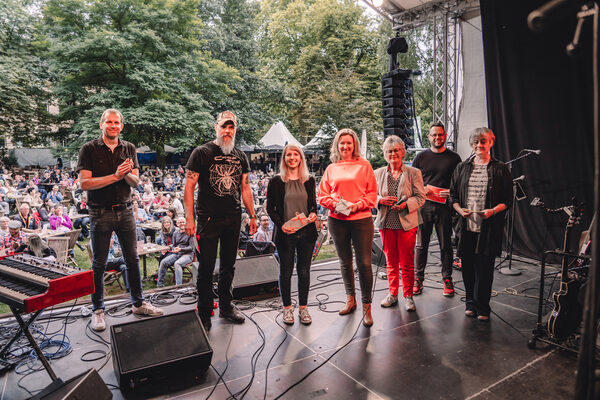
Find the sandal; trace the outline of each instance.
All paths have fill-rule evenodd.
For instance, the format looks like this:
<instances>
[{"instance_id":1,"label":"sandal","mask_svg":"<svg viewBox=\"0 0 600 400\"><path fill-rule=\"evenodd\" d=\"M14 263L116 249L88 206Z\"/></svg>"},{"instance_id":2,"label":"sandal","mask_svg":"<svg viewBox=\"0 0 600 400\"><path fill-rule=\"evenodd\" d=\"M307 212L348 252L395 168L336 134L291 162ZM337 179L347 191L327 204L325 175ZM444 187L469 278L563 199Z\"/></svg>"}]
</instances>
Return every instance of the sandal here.
<instances>
[{"instance_id":1,"label":"sandal","mask_svg":"<svg viewBox=\"0 0 600 400\"><path fill-rule=\"evenodd\" d=\"M308 311L308 308L306 307L299 309L299 318L301 323L305 325L308 325L312 323L312 319Z\"/></svg>"},{"instance_id":2,"label":"sandal","mask_svg":"<svg viewBox=\"0 0 600 400\"><path fill-rule=\"evenodd\" d=\"M293 307L288 307L283 309L283 321L285 324L292 325L294 324Z\"/></svg>"}]
</instances>

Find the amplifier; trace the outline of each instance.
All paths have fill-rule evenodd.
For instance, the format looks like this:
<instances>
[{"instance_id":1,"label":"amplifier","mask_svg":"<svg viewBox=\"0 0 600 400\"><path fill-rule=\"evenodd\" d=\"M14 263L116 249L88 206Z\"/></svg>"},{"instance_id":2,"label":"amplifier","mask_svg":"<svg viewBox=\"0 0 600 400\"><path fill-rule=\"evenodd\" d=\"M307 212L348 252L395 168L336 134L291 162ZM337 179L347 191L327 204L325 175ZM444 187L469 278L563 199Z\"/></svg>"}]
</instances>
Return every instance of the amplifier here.
<instances>
[{"instance_id":1,"label":"amplifier","mask_svg":"<svg viewBox=\"0 0 600 400\"><path fill-rule=\"evenodd\" d=\"M124 394L144 397L160 393L176 391L197 384L210 365L213 353L200 319L194 310L190 310L154 318L140 320L111 326L110 331L115 374L121 390Z\"/></svg>"},{"instance_id":2,"label":"amplifier","mask_svg":"<svg viewBox=\"0 0 600 400\"><path fill-rule=\"evenodd\" d=\"M387 263L385 255L383 251L381 236L378 235L374 237L372 245L372 264L381 267L386 267Z\"/></svg>"},{"instance_id":3,"label":"amplifier","mask_svg":"<svg viewBox=\"0 0 600 400\"><path fill-rule=\"evenodd\" d=\"M267 293L273 291L277 288L279 275L279 264L276 258L272 254L259 256L247 257L236 260L235 267L235 273L232 285L233 289L233 297L237 299Z\"/></svg>"}]
</instances>

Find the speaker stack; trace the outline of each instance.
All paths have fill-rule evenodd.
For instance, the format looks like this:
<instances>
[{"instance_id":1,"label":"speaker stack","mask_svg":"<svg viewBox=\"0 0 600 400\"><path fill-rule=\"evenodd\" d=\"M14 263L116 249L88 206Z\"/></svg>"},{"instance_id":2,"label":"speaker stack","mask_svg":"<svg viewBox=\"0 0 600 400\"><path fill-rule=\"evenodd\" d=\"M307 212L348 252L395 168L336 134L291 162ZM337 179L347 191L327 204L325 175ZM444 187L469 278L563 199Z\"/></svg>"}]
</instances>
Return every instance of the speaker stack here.
<instances>
[{"instance_id":1,"label":"speaker stack","mask_svg":"<svg viewBox=\"0 0 600 400\"><path fill-rule=\"evenodd\" d=\"M176 391L199 383L211 363L213 351L209 343L201 321L194 309L155 318L144 319L111 326L110 330L114 369L121 390L126 396L141 397L153 397L161 393Z\"/></svg>"},{"instance_id":2,"label":"speaker stack","mask_svg":"<svg viewBox=\"0 0 600 400\"><path fill-rule=\"evenodd\" d=\"M400 137L408 148L414 146L414 101L412 80L410 79L412 70L395 69L387 73L382 76L382 95L383 117L384 137L395 135Z\"/></svg>"}]
</instances>

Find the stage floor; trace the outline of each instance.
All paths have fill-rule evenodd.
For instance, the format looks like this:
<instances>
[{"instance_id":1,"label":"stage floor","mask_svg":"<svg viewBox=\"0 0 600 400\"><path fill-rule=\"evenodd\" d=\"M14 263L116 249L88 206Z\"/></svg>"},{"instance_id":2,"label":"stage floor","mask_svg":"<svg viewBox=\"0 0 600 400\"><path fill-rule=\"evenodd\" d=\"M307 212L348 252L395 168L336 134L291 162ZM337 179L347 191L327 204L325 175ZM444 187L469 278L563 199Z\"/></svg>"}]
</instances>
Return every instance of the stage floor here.
<instances>
[{"instance_id":1,"label":"stage floor","mask_svg":"<svg viewBox=\"0 0 600 400\"><path fill-rule=\"evenodd\" d=\"M310 311L314 322L309 326L300 325L295 311L296 323L292 326L283 325L280 312L271 309L276 298L257 301L254 308L243 307L248 318L244 324L234 325L215 316L208 337L214 351L212 365L200 385L156 398L199 399L211 398L224 399L249 385L245 399L274 399L317 366L321 367L281 397L291 399L518 399L564 399L573 397L576 366L576 355L539 344L537 349L529 349L527 343L536 321L539 266L513 260L513 267L523 272L517 276L495 274L494 289L497 293L491 303L493 313L488 323L465 317L460 271L453 271L458 295L443 298L437 255L433 253L430 258L423 294L415 297L417 312L405 312L403 304L385 310L378 305L387 293L387 281L377 278L373 303L374 325L369 329L362 326L360 311L348 316L339 316L336 311L342 306L345 296L337 261L324 262L313 265L311 276ZM94 342L86 336L85 331L89 318L80 318L67 325L66 332L73 348L72 354L50 362L58 376L64 380L96 367L106 384L117 385L111 359L102 367L107 358L91 362L81 361L80 356L91 350L105 350L106 346ZM12 371L0 377L0 400L28 398L30 394L17 386L18 382L33 392L51 383L44 370L23 377ZM166 314L187 310L195 306L176 303L165 307ZM135 320L134 315L119 318L107 317L108 325ZM48 331L54 332L63 326L61 320L49 323ZM219 382L215 369L224 375L227 387ZM118 389L112 389L114 399L124 398ZM110 338L108 329L101 334L107 342ZM264 334L264 341L258 331L259 327Z\"/></svg>"}]
</instances>

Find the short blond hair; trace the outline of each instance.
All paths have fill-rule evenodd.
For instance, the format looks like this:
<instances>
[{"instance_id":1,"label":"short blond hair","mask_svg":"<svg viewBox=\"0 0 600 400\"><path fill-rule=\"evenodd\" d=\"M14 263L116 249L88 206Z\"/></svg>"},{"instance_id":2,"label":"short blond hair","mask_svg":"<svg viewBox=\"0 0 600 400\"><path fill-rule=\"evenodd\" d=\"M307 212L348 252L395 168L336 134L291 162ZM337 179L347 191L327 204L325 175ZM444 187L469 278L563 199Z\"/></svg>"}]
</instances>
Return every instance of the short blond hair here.
<instances>
[{"instance_id":1,"label":"short blond hair","mask_svg":"<svg viewBox=\"0 0 600 400\"><path fill-rule=\"evenodd\" d=\"M341 157L338 146L342 136L348 135L352 137L354 146L352 157L353 159L357 159L361 157L360 148L360 142L358 137L356 133L351 129L347 128L343 128L337 132L333 140L330 151L330 159L332 163L340 161Z\"/></svg>"},{"instance_id":2,"label":"short blond hair","mask_svg":"<svg viewBox=\"0 0 600 400\"><path fill-rule=\"evenodd\" d=\"M469 140L469 144L472 145L475 141L480 139L480 138L486 134L488 134L493 142L492 145L495 143L495 136L491 129L490 129L486 127L478 127L480 128L475 128L470 135Z\"/></svg>"}]
</instances>

